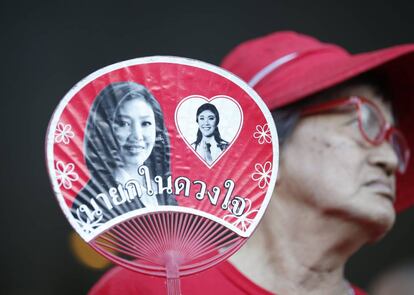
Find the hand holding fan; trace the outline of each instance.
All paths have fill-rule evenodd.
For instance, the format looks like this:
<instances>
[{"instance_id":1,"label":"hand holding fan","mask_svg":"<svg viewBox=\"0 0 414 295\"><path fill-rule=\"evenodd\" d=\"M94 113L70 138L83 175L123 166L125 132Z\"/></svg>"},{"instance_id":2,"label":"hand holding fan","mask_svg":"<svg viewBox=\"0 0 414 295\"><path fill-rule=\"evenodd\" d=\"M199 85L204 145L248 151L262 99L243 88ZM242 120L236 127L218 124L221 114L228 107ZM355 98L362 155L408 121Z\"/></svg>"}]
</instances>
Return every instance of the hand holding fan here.
<instances>
[{"instance_id":1,"label":"hand holding fan","mask_svg":"<svg viewBox=\"0 0 414 295\"><path fill-rule=\"evenodd\" d=\"M238 78L219 68L199 61L173 57L150 57L122 62L97 71L80 82L62 99L50 122L46 141L47 163L53 188L60 205L68 220L80 236L101 254L122 266L146 274L166 277L168 293L173 294L179 293L179 277L192 274L210 267L227 258L243 245L256 227L270 199L276 178L278 162L278 146L276 130L270 113L257 94Z\"/></svg>"}]
</instances>

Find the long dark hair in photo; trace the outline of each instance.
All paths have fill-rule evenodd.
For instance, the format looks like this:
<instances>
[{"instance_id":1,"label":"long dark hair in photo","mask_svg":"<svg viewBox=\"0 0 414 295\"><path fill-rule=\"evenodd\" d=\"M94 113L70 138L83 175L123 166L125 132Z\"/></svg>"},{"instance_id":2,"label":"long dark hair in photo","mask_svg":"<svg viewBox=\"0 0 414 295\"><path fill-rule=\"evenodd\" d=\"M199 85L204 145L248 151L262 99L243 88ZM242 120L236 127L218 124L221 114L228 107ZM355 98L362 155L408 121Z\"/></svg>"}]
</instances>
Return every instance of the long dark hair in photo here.
<instances>
[{"instance_id":1,"label":"long dark hair in photo","mask_svg":"<svg viewBox=\"0 0 414 295\"><path fill-rule=\"evenodd\" d=\"M223 139L220 134L220 132L218 126L220 119L219 113L217 109L213 104L209 103L205 103L198 108L196 114L196 121L198 124L198 118L201 113L206 110L208 110L212 112L215 116L216 120L216 124L215 129L213 133L214 138L217 143L217 146L222 150L223 150L228 147L228 142ZM193 144L194 144L195 148L199 145L201 141L203 136L200 130L198 128L196 140Z\"/></svg>"},{"instance_id":2,"label":"long dark hair in photo","mask_svg":"<svg viewBox=\"0 0 414 295\"><path fill-rule=\"evenodd\" d=\"M158 102L154 97L144 86L137 83L128 81L111 83L100 92L94 101L90 111L85 132L84 149L86 164L90 174L91 178L88 183L77 196L72 207L73 213L80 205L89 203L91 197L95 197L99 193L108 193L109 187L116 187L118 184L114 178L113 173L117 168L122 168L124 164L119 154L119 146L114 133L112 125L117 111L120 105L126 101L138 98L143 98L151 107L154 113L156 133L156 139L152 152L148 158L144 163L149 169L152 178L157 175L162 176L164 180L171 175L170 170L170 145L168 133L164 123L164 117L160 106ZM113 210L103 213L107 215L105 219L109 219L132 210L144 207L145 206L138 200L135 202L126 202L118 207L114 206ZM176 205L175 199L165 191L157 196L159 205ZM105 204L101 204L105 208Z\"/></svg>"}]
</instances>

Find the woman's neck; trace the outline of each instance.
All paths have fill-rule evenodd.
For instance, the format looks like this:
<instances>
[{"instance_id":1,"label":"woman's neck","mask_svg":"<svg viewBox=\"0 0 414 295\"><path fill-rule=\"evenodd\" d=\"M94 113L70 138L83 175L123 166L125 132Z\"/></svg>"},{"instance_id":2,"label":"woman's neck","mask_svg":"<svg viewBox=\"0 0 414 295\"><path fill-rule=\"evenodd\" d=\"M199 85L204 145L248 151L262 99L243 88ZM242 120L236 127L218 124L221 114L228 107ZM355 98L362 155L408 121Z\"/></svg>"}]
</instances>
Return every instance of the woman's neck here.
<instances>
[{"instance_id":1,"label":"woman's neck","mask_svg":"<svg viewBox=\"0 0 414 295\"><path fill-rule=\"evenodd\" d=\"M349 294L349 287L343 276L344 266L349 257L365 243L364 235L359 226L344 218L323 213L302 203L286 202L278 198L272 201L262 223L252 237L242 249L229 260L243 273L259 285L272 292L279 294L334 295Z\"/></svg>"},{"instance_id":2,"label":"woman's neck","mask_svg":"<svg viewBox=\"0 0 414 295\"><path fill-rule=\"evenodd\" d=\"M203 135L202 141L206 143L210 143L210 144L215 142L214 136L208 136L210 137L204 136Z\"/></svg>"},{"instance_id":3,"label":"woman's neck","mask_svg":"<svg viewBox=\"0 0 414 295\"><path fill-rule=\"evenodd\" d=\"M114 177L116 181L123 183L131 179L139 180L143 179L143 176L139 175L138 172L138 166L124 166L126 167L118 168L116 169L114 173Z\"/></svg>"}]
</instances>

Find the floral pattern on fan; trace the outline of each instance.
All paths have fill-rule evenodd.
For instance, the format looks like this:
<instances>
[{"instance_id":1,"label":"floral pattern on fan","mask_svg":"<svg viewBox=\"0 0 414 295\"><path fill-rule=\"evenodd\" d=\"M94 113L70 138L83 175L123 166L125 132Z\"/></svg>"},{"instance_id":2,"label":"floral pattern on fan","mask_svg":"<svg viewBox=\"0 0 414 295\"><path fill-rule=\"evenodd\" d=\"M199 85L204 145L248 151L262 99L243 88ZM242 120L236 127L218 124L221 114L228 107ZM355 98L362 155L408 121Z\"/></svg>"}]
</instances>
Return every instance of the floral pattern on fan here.
<instances>
[{"instance_id":1,"label":"floral pattern on fan","mask_svg":"<svg viewBox=\"0 0 414 295\"><path fill-rule=\"evenodd\" d=\"M255 164L255 172L251 176L253 180L258 182L258 184L259 188L264 189L269 183L271 178L272 166L271 162L267 161L262 165L258 163Z\"/></svg>"},{"instance_id":2,"label":"floral pattern on fan","mask_svg":"<svg viewBox=\"0 0 414 295\"><path fill-rule=\"evenodd\" d=\"M251 206L252 204L249 198L244 199L246 200L247 207L243 214L239 216L232 214L225 215L223 219L230 222L233 225L239 228L243 231L245 232L250 226L254 221L254 219L260 208L255 209L251 211Z\"/></svg>"},{"instance_id":3,"label":"floral pattern on fan","mask_svg":"<svg viewBox=\"0 0 414 295\"><path fill-rule=\"evenodd\" d=\"M256 132L254 132L253 137L257 139L259 144L270 143L272 143L271 132L269 128L267 123L263 125L264 126L258 125L256 127Z\"/></svg>"},{"instance_id":4,"label":"floral pattern on fan","mask_svg":"<svg viewBox=\"0 0 414 295\"><path fill-rule=\"evenodd\" d=\"M62 143L62 142L67 145L68 144L70 143L70 139L74 137L75 135L73 131L72 130L72 126L69 124L64 124L60 122L59 122L56 128L55 133L55 142L58 143Z\"/></svg>"},{"instance_id":5,"label":"floral pattern on fan","mask_svg":"<svg viewBox=\"0 0 414 295\"><path fill-rule=\"evenodd\" d=\"M71 189L72 187L72 182L76 182L79 178L78 174L74 171L75 167L76 166L72 163L65 164L63 161L57 161L55 170L56 172L56 177L59 187L63 187L62 186L66 189Z\"/></svg>"},{"instance_id":6,"label":"floral pattern on fan","mask_svg":"<svg viewBox=\"0 0 414 295\"><path fill-rule=\"evenodd\" d=\"M103 216L102 214L98 216L96 220L92 221L88 218L85 219L87 220L83 220L79 214L79 210L77 215L78 217L77 219L75 218L76 221L84 232L87 234L91 234L94 230L103 224L99 222L102 220Z\"/></svg>"}]
</instances>

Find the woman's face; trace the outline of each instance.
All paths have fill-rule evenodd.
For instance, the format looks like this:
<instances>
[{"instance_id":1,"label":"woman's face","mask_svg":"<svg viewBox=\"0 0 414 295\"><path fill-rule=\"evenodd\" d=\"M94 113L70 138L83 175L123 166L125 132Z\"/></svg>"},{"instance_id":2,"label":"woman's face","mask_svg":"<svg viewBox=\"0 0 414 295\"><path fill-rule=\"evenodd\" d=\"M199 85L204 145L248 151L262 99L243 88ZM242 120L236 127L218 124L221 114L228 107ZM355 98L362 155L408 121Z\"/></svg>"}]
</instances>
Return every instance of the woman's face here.
<instances>
[{"instance_id":1,"label":"woman's face","mask_svg":"<svg viewBox=\"0 0 414 295\"><path fill-rule=\"evenodd\" d=\"M208 137L212 136L214 131L216 127L216 117L214 113L209 110L205 110L199 114L198 117L198 121L199 129L201 132L203 136Z\"/></svg>"},{"instance_id":2,"label":"woman's face","mask_svg":"<svg viewBox=\"0 0 414 295\"><path fill-rule=\"evenodd\" d=\"M378 146L374 146L366 142L359 131L355 112L335 112L318 114L302 118L287 141L281 149L280 174L276 191L290 198L295 198L310 205L327 214L335 214L347 220L355 220L372 232L372 240L382 236L393 224L395 217L393 203L395 199L395 175L397 168L397 157L389 143L385 142ZM353 95L365 96L379 106L389 122L393 122L390 107L385 104L371 86L367 85L349 86L338 94L338 98Z\"/></svg>"},{"instance_id":3,"label":"woman's face","mask_svg":"<svg viewBox=\"0 0 414 295\"><path fill-rule=\"evenodd\" d=\"M114 118L113 129L114 134L119 145L120 154L125 166L132 166L137 167L143 164L145 160L149 157L155 144L156 132L155 116L151 106L146 102L144 98L134 98L124 102L119 106Z\"/></svg>"}]
</instances>

